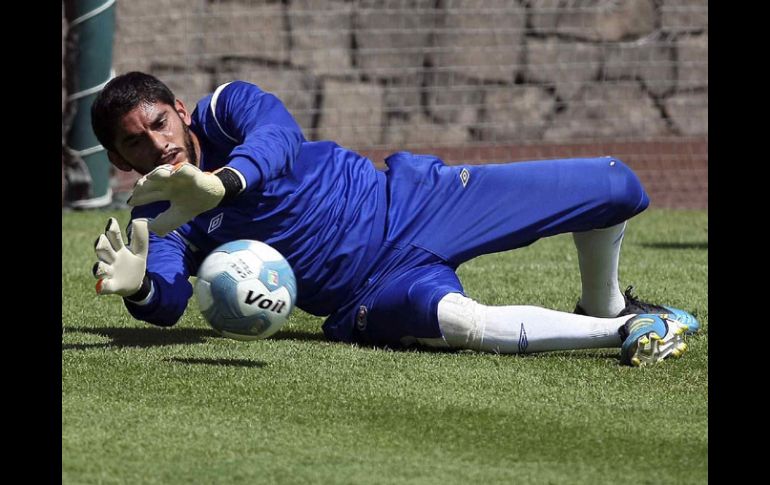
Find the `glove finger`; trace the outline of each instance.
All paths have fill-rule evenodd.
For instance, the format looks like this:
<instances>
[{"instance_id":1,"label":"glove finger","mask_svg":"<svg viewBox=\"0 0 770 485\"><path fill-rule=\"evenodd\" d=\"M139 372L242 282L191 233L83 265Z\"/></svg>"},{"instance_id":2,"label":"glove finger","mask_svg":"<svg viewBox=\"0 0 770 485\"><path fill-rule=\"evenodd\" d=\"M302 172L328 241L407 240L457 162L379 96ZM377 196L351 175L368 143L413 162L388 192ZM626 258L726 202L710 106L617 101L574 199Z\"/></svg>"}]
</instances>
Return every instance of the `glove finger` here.
<instances>
[{"instance_id":1,"label":"glove finger","mask_svg":"<svg viewBox=\"0 0 770 485\"><path fill-rule=\"evenodd\" d=\"M175 170L175 165L165 164L157 167L150 172L145 175L138 181L137 180L137 185L141 185L145 184L149 182L161 180L169 178Z\"/></svg>"},{"instance_id":2,"label":"glove finger","mask_svg":"<svg viewBox=\"0 0 770 485\"><path fill-rule=\"evenodd\" d=\"M120 229L119 225L117 221L114 217L110 217L108 221L105 230L105 235L110 243L112 247L116 252L121 250L124 246Z\"/></svg>"},{"instance_id":3,"label":"glove finger","mask_svg":"<svg viewBox=\"0 0 770 485\"><path fill-rule=\"evenodd\" d=\"M95 252L99 260L106 262L108 264L112 264L116 258L116 254L107 238L105 234L101 234L97 240L95 246Z\"/></svg>"},{"instance_id":4,"label":"glove finger","mask_svg":"<svg viewBox=\"0 0 770 485\"><path fill-rule=\"evenodd\" d=\"M198 167L188 162L184 162L173 166L172 173L175 177L182 177L191 178L202 171Z\"/></svg>"},{"instance_id":5,"label":"glove finger","mask_svg":"<svg viewBox=\"0 0 770 485\"><path fill-rule=\"evenodd\" d=\"M130 203L132 198L137 194L142 194L157 190L165 185L173 171L173 166L166 164L157 167L147 174L138 179L135 183L132 189L132 197L129 198L128 202Z\"/></svg>"},{"instance_id":6,"label":"glove finger","mask_svg":"<svg viewBox=\"0 0 770 485\"><path fill-rule=\"evenodd\" d=\"M104 278L98 280L96 284L96 293L99 295L105 295L114 294L115 292L113 287L113 283L111 278Z\"/></svg>"},{"instance_id":7,"label":"glove finger","mask_svg":"<svg viewBox=\"0 0 770 485\"><path fill-rule=\"evenodd\" d=\"M183 212L176 206L172 205L172 207L159 215L149 223L149 229L159 235L164 236L170 232L188 222L193 216Z\"/></svg>"},{"instance_id":8,"label":"glove finger","mask_svg":"<svg viewBox=\"0 0 770 485\"><path fill-rule=\"evenodd\" d=\"M172 171L172 166L168 165L162 165L157 167L148 173L136 180L132 188L134 190L145 185L150 181L167 178L171 175Z\"/></svg>"},{"instance_id":9,"label":"glove finger","mask_svg":"<svg viewBox=\"0 0 770 485\"><path fill-rule=\"evenodd\" d=\"M95 278L102 279L106 277L112 277L112 266L107 264L102 261L97 261L92 268L92 272Z\"/></svg>"},{"instance_id":10,"label":"glove finger","mask_svg":"<svg viewBox=\"0 0 770 485\"><path fill-rule=\"evenodd\" d=\"M145 259L147 258L149 245L149 233L148 220L145 218L139 218L132 221L128 228L130 245L130 249L132 253Z\"/></svg>"}]
</instances>

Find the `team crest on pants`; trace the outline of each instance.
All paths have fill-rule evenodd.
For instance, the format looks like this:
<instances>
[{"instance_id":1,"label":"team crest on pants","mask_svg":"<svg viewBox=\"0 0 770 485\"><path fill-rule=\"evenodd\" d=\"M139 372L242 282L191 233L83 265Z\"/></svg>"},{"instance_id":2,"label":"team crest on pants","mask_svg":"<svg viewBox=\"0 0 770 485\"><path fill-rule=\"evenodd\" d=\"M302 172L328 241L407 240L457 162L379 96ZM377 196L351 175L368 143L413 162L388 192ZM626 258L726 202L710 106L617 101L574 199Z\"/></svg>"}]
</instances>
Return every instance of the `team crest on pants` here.
<instances>
[{"instance_id":1,"label":"team crest on pants","mask_svg":"<svg viewBox=\"0 0 770 485\"><path fill-rule=\"evenodd\" d=\"M366 328L368 311L366 306L361 305L357 313L356 318L356 326L359 330L363 330Z\"/></svg>"},{"instance_id":2,"label":"team crest on pants","mask_svg":"<svg viewBox=\"0 0 770 485\"><path fill-rule=\"evenodd\" d=\"M464 188L466 187L470 177L470 173L467 169L463 168L460 174L460 176L461 182Z\"/></svg>"}]
</instances>

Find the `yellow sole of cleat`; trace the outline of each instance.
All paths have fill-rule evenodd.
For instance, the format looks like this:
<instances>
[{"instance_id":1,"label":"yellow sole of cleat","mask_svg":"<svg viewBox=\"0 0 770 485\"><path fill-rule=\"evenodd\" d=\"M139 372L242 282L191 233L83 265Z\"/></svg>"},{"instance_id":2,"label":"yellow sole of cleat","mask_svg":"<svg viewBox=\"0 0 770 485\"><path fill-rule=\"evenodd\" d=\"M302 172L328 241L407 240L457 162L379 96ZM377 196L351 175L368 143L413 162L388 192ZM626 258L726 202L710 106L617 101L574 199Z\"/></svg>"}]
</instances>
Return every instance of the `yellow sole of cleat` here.
<instances>
[{"instance_id":1,"label":"yellow sole of cleat","mask_svg":"<svg viewBox=\"0 0 770 485\"><path fill-rule=\"evenodd\" d=\"M670 357L680 359L689 346L684 342L688 327L677 324L677 328L670 328L671 333L666 333L665 338L654 332L641 336L637 341L636 348L630 360L629 364L637 367L641 367L658 363Z\"/></svg>"}]
</instances>

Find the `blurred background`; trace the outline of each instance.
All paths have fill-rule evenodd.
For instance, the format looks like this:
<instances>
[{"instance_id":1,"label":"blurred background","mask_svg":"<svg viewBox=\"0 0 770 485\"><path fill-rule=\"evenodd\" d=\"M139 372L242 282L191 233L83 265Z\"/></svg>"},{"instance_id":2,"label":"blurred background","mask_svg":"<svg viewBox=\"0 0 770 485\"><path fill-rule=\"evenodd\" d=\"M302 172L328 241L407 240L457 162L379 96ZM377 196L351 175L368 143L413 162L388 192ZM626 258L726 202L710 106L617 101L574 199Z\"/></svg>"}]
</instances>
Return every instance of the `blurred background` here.
<instances>
[{"instance_id":1,"label":"blurred background","mask_svg":"<svg viewBox=\"0 0 770 485\"><path fill-rule=\"evenodd\" d=\"M140 69L161 78L189 107L221 84L235 79L250 81L280 97L301 125L308 140L330 139L365 154L379 167L390 152L401 150L437 154L448 163L477 163L611 155L621 158L636 171L650 194L653 207L708 208L708 4L706 0L98 0L62 2L63 205L78 209L120 206L138 175L113 171L90 130L89 104L110 76Z\"/></svg>"}]
</instances>

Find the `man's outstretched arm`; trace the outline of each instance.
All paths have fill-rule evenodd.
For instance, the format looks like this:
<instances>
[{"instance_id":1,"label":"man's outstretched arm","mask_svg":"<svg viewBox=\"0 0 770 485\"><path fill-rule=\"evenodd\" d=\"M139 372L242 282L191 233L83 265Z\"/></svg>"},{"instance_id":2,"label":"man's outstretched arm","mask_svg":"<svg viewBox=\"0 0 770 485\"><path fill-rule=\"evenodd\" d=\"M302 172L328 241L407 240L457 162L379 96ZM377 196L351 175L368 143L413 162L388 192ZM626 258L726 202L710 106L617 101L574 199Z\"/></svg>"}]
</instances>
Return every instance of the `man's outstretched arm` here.
<instances>
[{"instance_id":1,"label":"man's outstretched arm","mask_svg":"<svg viewBox=\"0 0 770 485\"><path fill-rule=\"evenodd\" d=\"M133 317L160 326L170 326L176 323L183 313L192 294L192 287L188 280L191 263L186 246L176 233L161 237L149 233L147 219L142 218L134 219L129 226L129 245L124 244L118 223L114 218L110 218L104 233L96 240L95 251L98 259L93 268L93 274L97 279L96 290L99 295L116 294L122 296L126 307Z\"/></svg>"}]
</instances>

